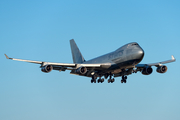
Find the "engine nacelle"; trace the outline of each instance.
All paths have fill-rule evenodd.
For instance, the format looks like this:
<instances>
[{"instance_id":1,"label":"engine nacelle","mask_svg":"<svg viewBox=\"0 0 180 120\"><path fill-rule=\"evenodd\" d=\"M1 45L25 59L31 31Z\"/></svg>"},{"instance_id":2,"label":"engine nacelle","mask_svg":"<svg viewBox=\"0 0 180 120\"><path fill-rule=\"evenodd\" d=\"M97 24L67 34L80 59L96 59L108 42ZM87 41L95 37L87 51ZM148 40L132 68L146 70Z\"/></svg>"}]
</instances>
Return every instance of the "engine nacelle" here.
<instances>
[{"instance_id":1,"label":"engine nacelle","mask_svg":"<svg viewBox=\"0 0 180 120\"><path fill-rule=\"evenodd\" d=\"M163 66L165 65L157 67L156 71L159 73L165 73L167 70L168 69L167 66Z\"/></svg>"},{"instance_id":2,"label":"engine nacelle","mask_svg":"<svg viewBox=\"0 0 180 120\"><path fill-rule=\"evenodd\" d=\"M77 69L76 68L76 73L81 74L85 74L87 72L87 68L82 66L80 67Z\"/></svg>"},{"instance_id":3,"label":"engine nacelle","mask_svg":"<svg viewBox=\"0 0 180 120\"><path fill-rule=\"evenodd\" d=\"M42 67L41 70L43 72L47 73L51 71L52 71L53 67L50 65L46 65Z\"/></svg>"},{"instance_id":4,"label":"engine nacelle","mask_svg":"<svg viewBox=\"0 0 180 120\"><path fill-rule=\"evenodd\" d=\"M154 70L150 67L147 67L143 69L142 72L143 75L150 75L153 71Z\"/></svg>"}]
</instances>

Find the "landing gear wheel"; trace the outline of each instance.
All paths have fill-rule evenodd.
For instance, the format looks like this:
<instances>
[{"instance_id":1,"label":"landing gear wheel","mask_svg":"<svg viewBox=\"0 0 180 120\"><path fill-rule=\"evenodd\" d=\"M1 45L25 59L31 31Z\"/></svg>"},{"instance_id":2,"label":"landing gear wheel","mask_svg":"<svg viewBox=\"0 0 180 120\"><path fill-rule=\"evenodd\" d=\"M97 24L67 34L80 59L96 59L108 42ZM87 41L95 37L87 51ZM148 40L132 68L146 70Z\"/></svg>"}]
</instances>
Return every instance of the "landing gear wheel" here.
<instances>
[{"instance_id":1,"label":"landing gear wheel","mask_svg":"<svg viewBox=\"0 0 180 120\"><path fill-rule=\"evenodd\" d=\"M123 74L122 78L121 83L126 83L127 76L124 76Z\"/></svg>"},{"instance_id":2,"label":"landing gear wheel","mask_svg":"<svg viewBox=\"0 0 180 120\"><path fill-rule=\"evenodd\" d=\"M114 78L112 79L113 74L111 73L109 73L109 76L108 83L112 83L116 80Z\"/></svg>"},{"instance_id":3,"label":"landing gear wheel","mask_svg":"<svg viewBox=\"0 0 180 120\"><path fill-rule=\"evenodd\" d=\"M126 83L128 81L124 80L121 80L121 83Z\"/></svg>"},{"instance_id":4,"label":"landing gear wheel","mask_svg":"<svg viewBox=\"0 0 180 120\"><path fill-rule=\"evenodd\" d=\"M96 80L93 80L92 78L91 83L96 83Z\"/></svg>"},{"instance_id":5,"label":"landing gear wheel","mask_svg":"<svg viewBox=\"0 0 180 120\"><path fill-rule=\"evenodd\" d=\"M112 79L108 79L108 83L112 83L116 80L114 78Z\"/></svg>"},{"instance_id":6,"label":"landing gear wheel","mask_svg":"<svg viewBox=\"0 0 180 120\"><path fill-rule=\"evenodd\" d=\"M98 79L98 83L102 80Z\"/></svg>"},{"instance_id":7,"label":"landing gear wheel","mask_svg":"<svg viewBox=\"0 0 180 120\"><path fill-rule=\"evenodd\" d=\"M96 80L94 80L94 83L96 83Z\"/></svg>"},{"instance_id":8,"label":"landing gear wheel","mask_svg":"<svg viewBox=\"0 0 180 120\"><path fill-rule=\"evenodd\" d=\"M104 81L104 79L101 79L101 83L105 82Z\"/></svg>"},{"instance_id":9,"label":"landing gear wheel","mask_svg":"<svg viewBox=\"0 0 180 120\"><path fill-rule=\"evenodd\" d=\"M97 83L98 82L99 83L103 83L104 81L104 79L98 79Z\"/></svg>"},{"instance_id":10,"label":"landing gear wheel","mask_svg":"<svg viewBox=\"0 0 180 120\"><path fill-rule=\"evenodd\" d=\"M93 80L91 80L91 83L93 83Z\"/></svg>"},{"instance_id":11,"label":"landing gear wheel","mask_svg":"<svg viewBox=\"0 0 180 120\"><path fill-rule=\"evenodd\" d=\"M97 76L96 75L92 75L91 83L96 83Z\"/></svg>"},{"instance_id":12,"label":"landing gear wheel","mask_svg":"<svg viewBox=\"0 0 180 120\"><path fill-rule=\"evenodd\" d=\"M115 78L111 79L111 83L112 83L116 80L114 79Z\"/></svg>"},{"instance_id":13,"label":"landing gear wheel","mask_svg":"<svg viewBox=\"0 0 180 120\"><path fill-rule=\"evenodd\" d=\"M111 81L111 79L108 79L108 83L112 82Z\"/></svg>"}]
</instances>

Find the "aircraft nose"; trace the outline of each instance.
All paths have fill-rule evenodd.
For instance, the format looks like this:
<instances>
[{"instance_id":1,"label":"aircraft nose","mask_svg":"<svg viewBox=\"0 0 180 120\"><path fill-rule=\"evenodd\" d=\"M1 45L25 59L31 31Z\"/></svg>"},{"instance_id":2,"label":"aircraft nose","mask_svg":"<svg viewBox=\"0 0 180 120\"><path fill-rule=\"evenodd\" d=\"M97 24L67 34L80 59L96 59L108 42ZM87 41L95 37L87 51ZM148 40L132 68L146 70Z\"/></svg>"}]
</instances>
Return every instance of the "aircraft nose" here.
<instances>
[{"instance_id":1,"label":"aircraft nose","mask_svg":"<svg viewBox=\"0 0 180 120\"><path fill-rule=\"evenodd\" d=\"M141 47L139 51L138 50L138 55L139 59L141 59L142 60L144 56L144 51Z\"/></svg>"}]
</instances>

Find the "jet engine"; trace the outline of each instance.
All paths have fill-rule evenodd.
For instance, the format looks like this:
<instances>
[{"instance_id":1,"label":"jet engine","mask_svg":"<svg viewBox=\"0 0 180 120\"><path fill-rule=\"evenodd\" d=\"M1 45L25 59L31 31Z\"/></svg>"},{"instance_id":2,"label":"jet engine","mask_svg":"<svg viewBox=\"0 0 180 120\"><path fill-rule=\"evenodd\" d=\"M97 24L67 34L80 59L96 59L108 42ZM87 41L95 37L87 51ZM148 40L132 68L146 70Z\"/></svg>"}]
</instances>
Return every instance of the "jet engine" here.
<instances>
[{"instance_id":1,"label":"jet engine","mask_svg":"<svg viewBox=\"0 0 180 120\"><path fill-rule=\"evenodd\" d=\"M143 69L142 72L143 75L150 75L153 71L154 70L150 67L147 67Z\"/></svg>"},{"instance_id":2,"label":"jet engine","mask_svg":"<svg viewBox=\"0 0 180 120\"><path fill-rule=\"evenodd\" d=\"M41 70L43 72L47 73L51 71L52 71L53 67L50 65L46 65L42 67Z\"/></svg>"},{"instance_id":3,"label":"jet engine","mask_svg":"<svg viewBox=\"0 0 180 120\"><path fill-rule=\"evenodd\" d=\"M159 73L165 73L167 70L167 66L163 66L165 65L157 67L156 71Z\"/></svg>"},{"instance_id":4,"label":"jet engine","mask_svg":"<svg viewBox=\"0 0 180 120\"><path fill-rule=\"evenodd\" d=\"M85 74L87 72L87 68L82 66L80 67L77 69L76 68L76 73L81 74Z\"/></svg>"}]
</instances>

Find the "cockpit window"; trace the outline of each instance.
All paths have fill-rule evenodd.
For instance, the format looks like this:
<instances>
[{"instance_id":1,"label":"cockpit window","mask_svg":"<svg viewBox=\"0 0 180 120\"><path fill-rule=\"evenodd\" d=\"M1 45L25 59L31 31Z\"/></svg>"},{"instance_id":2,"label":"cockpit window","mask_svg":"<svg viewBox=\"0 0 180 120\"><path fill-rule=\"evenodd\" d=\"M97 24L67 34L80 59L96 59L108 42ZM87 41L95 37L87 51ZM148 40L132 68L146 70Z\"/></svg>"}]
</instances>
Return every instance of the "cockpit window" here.
<instances>
[{"instance_id":1,"label":"cockpit window","mask_svg":"<svg viewBox=\"0 0 180 120\"><path fill-rule=\"evenodd\" d=\"M137 45L139 44L136 43L132 44L133 47L133 45Z\"/></svg>"}]
</instances>

